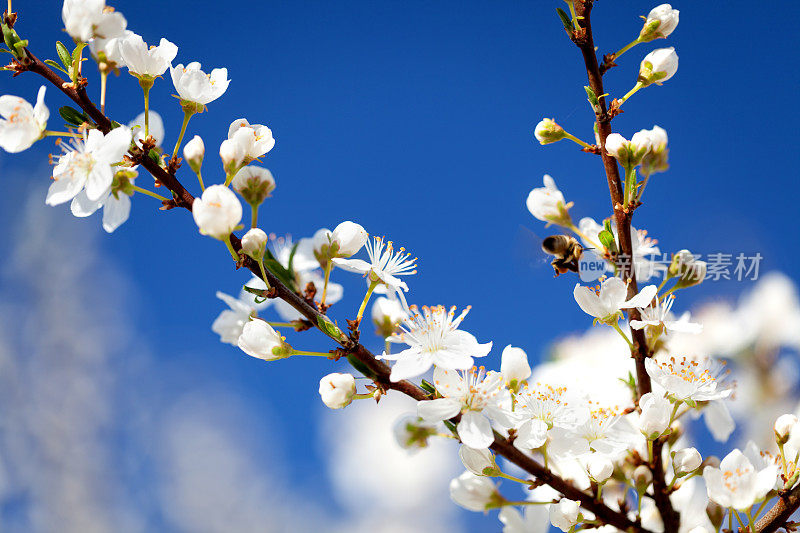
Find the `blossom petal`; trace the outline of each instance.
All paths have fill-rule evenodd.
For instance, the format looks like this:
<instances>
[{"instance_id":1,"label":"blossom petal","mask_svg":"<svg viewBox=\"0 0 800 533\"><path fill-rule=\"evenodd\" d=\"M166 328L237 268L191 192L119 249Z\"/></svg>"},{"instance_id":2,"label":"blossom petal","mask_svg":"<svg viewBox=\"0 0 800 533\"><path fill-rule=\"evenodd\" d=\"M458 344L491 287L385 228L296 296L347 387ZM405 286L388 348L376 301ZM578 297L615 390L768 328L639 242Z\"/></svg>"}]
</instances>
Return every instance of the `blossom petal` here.
<instances>
[{"instance_id":1,"label":"blossom petal","mask_svg":"<svg viewBox=\"0 0 800 533\"><path fill-rule=\"evenodd\" d=\"M72 214L77 217L88 217L98 210L102 205L102 200L89 200L85 191L82 191L73 198L70 207Z\"/></svg>"},{"instance_id":2,"label":"blossom petal","mask_svg":"<svg viewBox=\"0 0 800 533\"><path fill-rule=\"evenodd\" d=\"M333 258L332 261L334 265L347 271L356 273L365 274L371 269L371 264L361 259L355 259Z\"/></svg>"},{"instance_id":3,"label":"blossom petal","mask_svg":"<svg viewBox=\"0 0 800 533\"><path fill-rule=\"evenodd\" d=\"M469 411L464 413L457 427L458 434L463 444L475 448L488 448L494 441L494 437L489 419L481 414L473 411Z\"/></svg>"},{"instance_id":4,"label":"blossom petal","mask_svg":"<svg viewBox=\"0 0 800 533\"><path fill-rule=\"evenodd\" d=\"M641 289L641 290L638 294L623 303L620 307L623 308L647 307L656 295L658 291L656 285L649 285Z\"/></svg>"},{"instance_id":5,"label":"blossom petal","mask_svg":"<svg viewBox=\"0 0 800 533\"><path fill-rule=\"evenodd\" d=\"M129 196L119 191L118 196L110 195L104 204L102 225L106 232L111 233L129 218L131 206L131 200Z\"/></svg>"},{"instance_id":6,"label":"blossom petal","mask_svg":"<svg viewBox=\"0 0 800 533\"><path fill-rule=\"evenodd\" d=\"M430 356L420 353L415 354L397 360L393 366L391 371L390 378L392 382L396 382L418 376L424 373L431 368L432 364Z\"/></svg>"},{"instance_id":7,"label":"blossom petal","mask_svg":"<svg viewBox=\"0 0 800 533\"><path fill-rule=\"evenodd\" d=\"M417 404L417 411L419 416L428 422L437 422L449 419L459 414L461 407L461 402L453 398L441 398L433 400L421 401Z\"/></svg>"}]
</instances>

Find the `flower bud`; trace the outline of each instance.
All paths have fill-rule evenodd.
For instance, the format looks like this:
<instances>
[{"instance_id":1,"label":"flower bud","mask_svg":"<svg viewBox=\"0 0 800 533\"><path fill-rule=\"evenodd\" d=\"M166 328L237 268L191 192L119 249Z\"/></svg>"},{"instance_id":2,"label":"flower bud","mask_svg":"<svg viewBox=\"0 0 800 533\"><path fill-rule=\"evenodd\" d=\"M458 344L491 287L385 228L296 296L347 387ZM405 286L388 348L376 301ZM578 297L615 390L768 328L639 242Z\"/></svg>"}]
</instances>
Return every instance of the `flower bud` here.
<instances>
[{"instance_id":1,"label":"flower bud","mask_svg":"<svg viewBox=\"0 0 800 533\"><path fill-rule=\"evenodd\" d=\"M428 438L436 434L437 432L435 424L427 423L421 418L415 415L406 415L397 421L394 427L394 432L395 440L401 448L410 450L413 449L425 448L428 444Z\"/></svg>"},{"instance_id":2,"label":"flower bud","mask_svg":"<svg viewBox=\"0 0 800 533\"><path fill-rule=\"evenodd\" d=\"M798 423L798 418L792 414L785 414L778 417L774 425L774 429L776 441L779 445L781 445L787 442L792 431Z\"/></svg>"},{"instance_id":3,"label":"flower bud","mask_svg":"<svg viewBox=\"0 0 800 533\"><path fill-rule=\"evenodd\" d=\"M238 340L238 346L247 354L253 357L269 361L285 358L290 356L292 352L292 348L285 341L283 337L264 321L259 319L254 319L244 325L242 332Z\"/></svg>"},{"instance_id":4,"label":"flower bud","mask_svg":"<svg viewBox=\"0 0 800 533\"><path fill-rule=\"evenodd\" d=\"M480 476L494 476L498 470L495 461L493 454L487 448L481 449L477 449L462 445L459 450L459 456L465 468L474 474Z\"/></svg>"},{"instance_id":5,"label":"flower bud","mask_svg":"<svg viewBox=\"0 0 800 533\"><path fill-rule=\"evenodd\" d=\"M657 49L647 54L640 65L640 70L638 80L644 87L654 83L660 84L674 76L678 68L678 57L675 51L674 47Z\"/></svg>"},{"instance_id":6,"label":"flower bud","mask_svg":"<svg viewBox=\"0 0 800 533\"><path fill-rule=\"evenodd\" d=\"M666 131L658 126L654 126L652 130L641 130L650 136L650 151L642 157L641 166L641 173L648 176L658 172L664 172L669 168L668 159L669 150L667 148L668 139Z\"/></svg>"},{"instance_id":7,"label":"flower bud","mask_svg":"<svg viewBox=\"0 0 800 533\"><path fill-rule=\"evenodd\" d=\"M325 376L320 380L319 389L319 393L324 404L331 409L338 409L343 408L350 404L355 396L356 390L355 380L354 376L348 373L332 373Z\"/></svg>"},{"instance_id":8,"label":"flower bud","mask_svg":"<svg viewBox=\"0 0 800 533\"><path fill-rule=\"evenodd\" d=\"M580 507L579 502L565 498L562 498L559 502L550 506L549 515L551 524L565 532L569 531L573 527L578 523L578 518Z\"/></svg>"},{"instance_id":9,"label":"flower bud","mask_svg":"<svg viewBox=\"0 0 800 533\"><path fill-rule=\"evenodd\" d=\"M597 454L593 454L589 460L587 469L590 477L597 483L603 483L613 474L614 468L613 462L603 455Z\"/></svg>"},{"instance_id":10,"label":"flower bud","mask_svg":"<svg viewBox=\"0 0 800 533\"><path fill-rule=\"evenodd\" d=\"M648 42L658 38L665 38L673 32L679 23L679 11L672 8L670 4L661 4L651 10L647 17L639 36L639 42Z\"/></svg>"},{"instance_id":11,"label":"flower bud","mask_svg":"<svg viewBox=\"0 0 800 533\"><path fill-rule=\"evenodd\" d=\"M230 234L240 222L242 217L242 208L239 201L231 190L222 185L212 185L205 190L200 198L196 198L192 206L192 213L201 233L222 240L227 240Z\"/></svg>"},{"instance_id":12,"label":"flower bud","mask_svg":"<svg viewBox=\"0 0 800 533\"><path fill-rule=\"evenodd\" d=\"M683 476L690 473L699 468L702 463L702 457L695 447L689 447L677 451L673 453L672 460L674 471L676 476Z\"/></svg>"},{"instance_id":13,"label":"flower bud","mask_svg":"<svg viewBox=\"0 0 800 533\"><path fill-rule=\"evenodd\" d=\"M517 391L521 383L531 375L531 368L525 351L520 348L516 348L509 345L503 349L501 357L501 366L500 371L504 378L507 385L514 390Z\"/></svg>"},{"instance_id":14,"label":"flower bud","mask_svg":"<svg viewBox=\"0 0 800 533\"><path fill-rule=\"evenodd\" d=\"M553 178L548 175L543 175L543 182L544 187L540 187L532 189L526 201L526 205L530 213L537 219L544 222L566 226L572 225L572 221L568 211L572 203L566 203L563 194L556 185Z\"/></svg>"},{"instance_id":15,"label":"flower bud","mask_svg":"<svg viewBox=\"0 0 800 533\"><path fill-rule=\"evenodd\" d=\"M680 289L690 287L702 283L707 273L707 266L706 262L697 260L692 263L691 268L684 273L675 285L675 289Z\"/></svg>"},{"instance_id":16,"label":"flower bud","mask_svg":"<svg viewBox=\"0 0 800 533\"><path fill-rule=\"evenodd\" d=\"M245 148L234 139L227 139L221 143L219 153L223 164L223 168L227 175L234 174L242 166L246 153Z\"/></svg>"},{"instance_id":17,"label":"flower bud","mask_svg":"<svg viewBox=\"0 0 800 533\"><path fill-rule=\"evenodd\" d=\"M242 196L248 204L254 207L258 207L266 198L270 197L276 186L272 173L267 169L250 165L238 171L231 182L232 188Z\"/></svg>"},{"instance_id":18,"label":"flower bud","mask_svg":"<svg viewBox=\"0 0 800 533\"><path fill-rule=\"evenodd\" d=\"M466 471L457 478L453 479L450 484L449 489L451 499L457 504L469 510L477 512L485 511L490 505L502 502L502 496L500 496L494 483L491 479L485 477L477 476L470 472Z\"/></svg>"},{"instance_id":19,"label":"flower bud","mask_svg":"<svg viewBox=\"0 0 800 533\"><path fill-rule=\"evenodd\" d=\"M356 223L350 221L346 221L339 224L333 231L331 235L331 245L333 249L334 257L350 257L359 251L364 245L368 238L368 234L362 226Z\"/></svg>"},{"instance_id":20,"label":"flower bud","mask_svg":"<svg viewBox=\"0 0 800 533\"><path fill-rule=\"evenodd\" d=\"M640 465L635 468L632 475L632 479L637 490L642 491L651 484L653 479L652 474L649 468L645 465Z\"/></svg>"},{"instance_id":21,"label":"flower bud","mask_svg":"<svg viewBox=\"0 0 800 533\"><path fill-rule=\"evenodd\" d=\"M264 255L268 238L266 233L262 230L258 228L252 228L241 238L242 251L248 256L257 261L261 261Z\"/></svg>"},{"instance_id":22,"label":"flower bud","mask_svg":"<svg viewBox=\"0 0 800 533\"><path fill-rule=\"evenodd\" d=\"M398 300L390 299L385 297L381 297L375 300L372 309L372 319L377 329L377 334L382 337L389 337L396 332L399 323L407 317L406 313Z\"/></svg>"},{"instance_id":23,"label":"flower bud","mask_svg":"<svg viewBox=\"0 0 800 533\"><path fill-rule=\"evenodd\" d=\"M199 174L203 161L205 148L204 143L201 137L196 134L184 147L183 152L184 158L194 172Z\"/></svg>"},{"instance_id":24,"label":"flower bud","mask_svg":"<svg viewBox=\"0 0 800 533\"><path fill-rule=\"evenodd\" d=\"M663 396L651 392L643 395L640 399L639 403L641 410L641 414L639 418L639 426L640 430L648 440L654 440L661 436L669 426L672 409L672 404Z\"/></svg>"},{"instance_id":25,"label":"flower bud","mask_svg":"<svg viewBox=\"0 0 800 533\"><path fill-rule=\"evenodd\" d=\"M634 134L630 142L619 134L615 133L610 134L606 139L605 148L608 153L617 159L621 166L627 169L631 169L640 163L643 157L650 151L651 145L651 139L646 129Z\"/></svg>"},{"instance_id":26,"label":"flower bud","mask_svg":"<svg viewBox=\"0 0 800 533\"><path fill-rule=\"evenodd\" d=\"M562 140L565 136L565 132L562 127L550 119L545 118L537 124L534 134L536 138L542 146L548 144Z\"/></svg>"}]
</instances>

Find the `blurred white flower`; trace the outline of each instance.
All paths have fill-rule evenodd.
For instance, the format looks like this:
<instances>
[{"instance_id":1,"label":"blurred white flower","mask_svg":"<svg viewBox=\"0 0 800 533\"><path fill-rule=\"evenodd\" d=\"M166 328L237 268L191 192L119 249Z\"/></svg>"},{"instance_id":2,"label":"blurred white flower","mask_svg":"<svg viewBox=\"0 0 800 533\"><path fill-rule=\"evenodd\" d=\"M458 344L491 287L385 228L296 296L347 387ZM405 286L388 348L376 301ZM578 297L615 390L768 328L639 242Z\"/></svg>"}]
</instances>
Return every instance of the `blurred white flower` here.
<instances>
[{"instance_id":1,"label":"blurred white flower","mask_svg":"<svg viewBox=\"0 0 800 533\"><path fill-rule=\"evenodd\" d=\"M551 524L565 532L569 531L573 527L577 524L580 507L579 502L565 498L562 498L559 502L550 506L549 512L549 516Z\"/></svg>"},{"instance_id":2,"label":"blurred white flower","mask_svg":"<svg viewBox=\"0 0 800 533\"><path fill-rule=\"evenodd\" d=\"M75 41L86 42L95 36L108 39L120 36L127 23L121 14L106 7L104 0L65 0L62 9L62 18L66 31Z\"/></svg>"},{"instance_id":3,"label":"blurred white flower","mask_svg":"<svg viewBox=\"0 0 800 533\"><path fill-rule=\"evenodd\" d=\"M149 135L153 137L156 143L156 146L160 146L165 137L165 132L162 118L160 114L153 110L149 110ZM143 111L127 125L132 131L135 144L139 147L144 139L145 129L145 114Z\"/></svg>"},{"instance_id":4,"label":"blurred white flower","mask_svg":"<svg viewBox=\"0 0 800 533\"><path fill-rule=\"evenodd\" d=\"M651 358L645 359L645 367L651 379L665 390L670 397L678 401L685 401L689 400L693 402L716 400L727 398L733 391L730 385L724 382L722 374L724 366L720 361L707 357L698 359L683 357L661 357L657 359Z\"/></svg>"},{"instance_id":5,"label":"blurred white flower","mask_svg":"<svg viewBox=\"0 0 800 533\"><path fill-rule=\"evenodd\" d=\"M669 426L671 419L671 415L673 408L672 404L662 394L650 392L645 394L640 398L639 403L641 410L641 414L638 420L639 428L643 435L649 440L654 440L662 435Z\"/></svg>"},{"instance_id":6,"label":"blurred white flower","mask_svg":"<svg viewBox=\"0 0 800 533\"><path fill-rule=\"evenodd\" d=\"M213 322L211 328L213 332L219 335L221 342L237 346L245 324L249 323L251 318L256 316L256 312L254 308L246 303L227 294L217 291L216 296L228 305L229 309L223 310Z\"/></svg>"},{"instance_id":7,"label":"blurred white flower","mask_svg":"<svg viewBox=\"0 0 800 533\"><path fill-rule=\"evenodd\" d=\"M42 137L46 128L49 115L49 110L44 103L44 98L46 90L46 86L41 86L38 92L35 106L31 106L27 101L22 98L11 95L0 96L0 142L0 148L10 153L17 153L25 150Z\"/></svg>"},{"instance_id":8,"label":"blurred white flower","mask_svg":"<svg viewBox=\"0 0 800 533\"><path fill-rule=\"evenodd\" d=\"M488 506L499 498L499 494L496 486L491 479L484 477L478 476L466 470L462 475L452 480L450 484L450 495L453 501L460 506L472 511L481 512L486 510Z\"/></svg>"},{"instance_id":9,"label":"blurred white flower","mask_svg":"<svg viewBox=\"0 0 800 533\"><path fill-rule=\"evenodd\" d=\"M774 488L778 475L778 469L776 465L766 465L763 469L757 470L751 459L738 449L734 449L721 462L719 468L708 466L703 470L703 477L706 483L709 498L716 503L725 508L731 508L741 511L749 510L754 504L764 499L767 493Z\"/></svg>"}]
</instances>

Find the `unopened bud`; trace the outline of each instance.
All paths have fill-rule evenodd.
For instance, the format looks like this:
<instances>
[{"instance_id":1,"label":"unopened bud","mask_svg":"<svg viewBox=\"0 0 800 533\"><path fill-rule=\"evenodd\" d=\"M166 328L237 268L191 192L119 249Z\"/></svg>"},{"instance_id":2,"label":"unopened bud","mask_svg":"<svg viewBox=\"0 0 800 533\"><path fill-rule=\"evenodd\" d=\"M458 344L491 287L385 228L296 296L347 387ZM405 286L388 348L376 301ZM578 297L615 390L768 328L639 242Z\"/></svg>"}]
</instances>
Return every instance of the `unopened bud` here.
<instances>
[{"instance_id":1,"label":"unopened bud","mask_svg":"<svg viewBox=\"0 0 800 533\"><path fill-rule=\"evenodd\" d=\"M648 15L639 36L639 42L648 42L658 38L665 38L673 32L679 23L679 11L672 8L670 4L662 4L652 9Z\"/></svg>"},{"instance_id":2,"label":"unopened bud","mask_svg":"<svg viewBox=\"0 0 800 533\"><path fill-rule=\"evenodd\" d=\"M269 170L267 169L250 165L238 171L231 182L232 188L242 196L248 204L255 207L259 206L266 198L270 197L276 186L274 178Z\"/></svg>"},{"instance_id":3,"label":"unopened bud","mask_svg":"<svg viewBox=\"0 0 800 533\"><path fill-rule=\"evenodd\" d=\"M219 153L223 164L223 168L227 174L234 174L241 166L246 155L240 143L238 143L231 139L227 139L221 143Z\"/></svg>"},{"instance_id":4,"label":"unopened bud","mask_svg":"<svg viewBox=\"0 0 800 533\"><path fill-rule=\"evenodd\" d=\"M597 483L604 483L613 474L614 468L614 464L606 457L602 456L599 454L593 454L597 456L590 459L588 465L588 472L590 477Z\"/></svg>"},{"instance_id":5,"label":"unopened bud","mask_svg":"<svg viewBox=\"0 0 800 533\"><path fill-rule=\"evenodd\" d=\"M261 261L264 255L268 238L266 233L262 230L258 228L252 228L241 238L242 251L248 256L257 261Z\"/></svg>"},{"instance_id":6,"label":"unopened bud","mask_svg":"<svg viewBox=\"0 0 800 533\"><path fill-rule=\"evenodd\" d=\"M674 76L678 68L678 57L675 51L674 47L657 49L651 52L643 59L640 65L640 70L638 80L644 87L654 83L660 84Z\"/></svg>"},{"instance_id":7,"label":"unopened bud","mask_svg":"<svg viewBox=\"0 0 800 533\"><path fill-rule=\"evenodd\" d=\"M652 473L649 468L645 465L640 465L634 470L632 475L632 479L637 490L642 491L649 486L653 479Z\"/></svg>"},{"instance_id":8,"label":"unopened bud","mask_svg":"<svg viewBox=\"0 0 800 533\"><path fill-rule=\"evenodd\" d=\"M551 119L545 118L537 124L534 133L535 137L539 141L541 145L545 145L562 140L565 136L565 130Z\"/></svg>"},{"instance_id":9,"label":"unopened bud","mask_svg":"<svg viewBox=\"0 0 800 533\"><path fill-rule=\"evenodd\" d=\"M493 476L497 475L498 468L497 468L493 454L487 449L477 449L462 445L459 451L459 456L465 468L474 474L480 476Z\"/></svg>"},{"instance_id":10,"label":"unopened bud","mask_svg":"<svg viewBox=\"0 0 800 533\"><path fill-rule=\"evenodd\" d=\"M501 366L500 371L504 378L507 385L508 385L516 391L523 381L530 377L531 373L531 368L525 351L520 348L513 347L509 345L503 349L501 357Z\"/></svg>"},{"instance_id":11,"label":"unopened bud","mask_svg":"<svg viewBox=\"0 0 800 533\"><path fill-rule=\"evenodd\" d=\"M692 472L701 466L702 458L696 448L691 447L679 450L673 453L672 463L676 476L682 476Z\"/></svg>"},{"instance_id":12,"label":"unopened bud","mask_svg":"<svg viewBox=\"0 0 800 533\"><path fill-rule=\"evenodd\" d=\"M792 431L798 423L798 418L792 414L784 414L777 419L774 425L774 431L777 444L782 445L787 442Z\"/></svg>"},{"instance_id":13,"label":"unopened bud","mask_svg":"<svg viewBox=\"0 0 800 533\"><path fill-rule=\"evenodd\" d=\"M199 174L203 161L205 149L203 139L196 134L184 147L183 152L184 158L194 172Z\"/></svg>"}]
</instances>

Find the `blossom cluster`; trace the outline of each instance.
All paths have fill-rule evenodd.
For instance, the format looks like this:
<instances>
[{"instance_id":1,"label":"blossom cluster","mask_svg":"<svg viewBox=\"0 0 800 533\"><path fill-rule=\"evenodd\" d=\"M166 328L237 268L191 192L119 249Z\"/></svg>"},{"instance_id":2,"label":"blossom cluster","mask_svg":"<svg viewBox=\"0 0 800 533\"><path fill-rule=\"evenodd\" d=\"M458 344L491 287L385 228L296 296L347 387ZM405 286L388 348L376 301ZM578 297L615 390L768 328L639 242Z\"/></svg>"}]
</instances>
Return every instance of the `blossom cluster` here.
<instances>
[{"instance_id":1,"label":"blossom cluster","mask_svg":"<svg viewBox=\"0 0 800 533\"><path fill-rule=\"evenodd\" d=\"M589 250L603 268L597 286L574 284L575 316L589 315L593 329L583 337L562 342L549 362L533 367L524 349L508 345L501 352L498 372L475 363L488 360L495 344L461 328L470 308L410 304L410 276L417 274L417 258L392 241L348 220L295 241L269 234L258 226L259 209L277 188L271 171L258 164L277 144L269 127L240 118L232 121L219 146L219 181L206 186L203 176L205 141L196 134L184 145L190 119L224 94L230 83L225 67L205 72L197 61L173 65L180 49L164 37L153 47L128 28L126 18L100 0L64 0L62 14L64 27L77 46L71 54L61 42L57 48L62 64L47 62L70 77L61 89L80 90L83 45L87 45L104 81L109 72L126 69L142 88L144 111L126 125L109 120L110 127L101 126L83 111L63 107L61 114L72 127L66 132L49 131L44 86L39 90L35 105L13 95L0 96L0 147L9 152L21 152L47 136L57 137L62 154L56 158L46 204L53 206L69 202L74 216L86 217L103 208L103 227L110 233L128 219L134 194L156 197L164 209L179 206L178 201L135 184L140 168L151 162L173 179L183 162L196 177L202 195L181 205L190 209L199 233L222 242L238 267L245 266L255 274L236 296L217 292L226 307L210 326L220 340L259 360L275 361L299 355L341 359L362 344L363 318L374 295L370 319L384 347L373 363L389 369L383 379L348 359L371 382L359 393L356 376L348 372L331 372L320 379L318 392L325 406L339 410L360 399L376 400L393 388L418 391L416 411L403 417L395 432L398 444L411 451L426 447L429 439L443 436L457 441L465 472L450 482L451 499L469 511L497 509L505 532L541 531L550 524L566 532L582 525L599 529L604 524L585 502L591 501L652 532L668 528L658 490L681 515L680 531L698 533L718 530L724 513L754 522L754 506L795 485L800 477L800 424L795 414L776 412L770 443L749 442L720 459L703 455L691 443L690 421L702 416L714 439L727 442L735 427L731 405L738 387L727 371L727 361L750 350L761 354L785 345L800 346L800 307L795 300L753 328L755 318L730 311L723 320L695 321L688 311L675 315L676 292L702 284L709 266L687 250L677 251L667 265L651 260L661 252L656 240L629 224L652 174L668 170L667 132L658 125L630 137L595 130L595 145L581 140L550 119L541 120L533 134L542 145L569 139L586 151L614 158L624 172L612 215L600 222L587 216L574 223L569 210L574 208L549 174L527 197L526 205L533 218L570 233L557 240L563 248L542 247L557 258L557 274L580 270ZM679 64L673 47L653 50L640 62L636 86L606 108L605 97L586 87L594 115L614 114L640 89L672 79ZM149 93L168 69L184 116L172 154L161 148L166 138L162 118L149 108ZM631 47L669 36L677 28L680 13L665 3L650 11L637 38L603 63L607 68ZM538 464L576 491L565 494L496 460L500 442ZM345 334L326 312L344 299L344 287L332 279L354 273L364 279L363 295ZM316 326L342 346L327 353L298 349L305 331ZM493 478L503 478L529 489L522 503L505 497ZM561 14L566 30L580 36L581 17ZM250 208L250 228L237 239L246 213L242 201ZM25 48L8 46L22 68ZM664 275L662 284L644 284L657 273ZM296 298L279 297L278 287ZM15 35L4 22L4 35Z\"/></svg>"}]
</instances>

